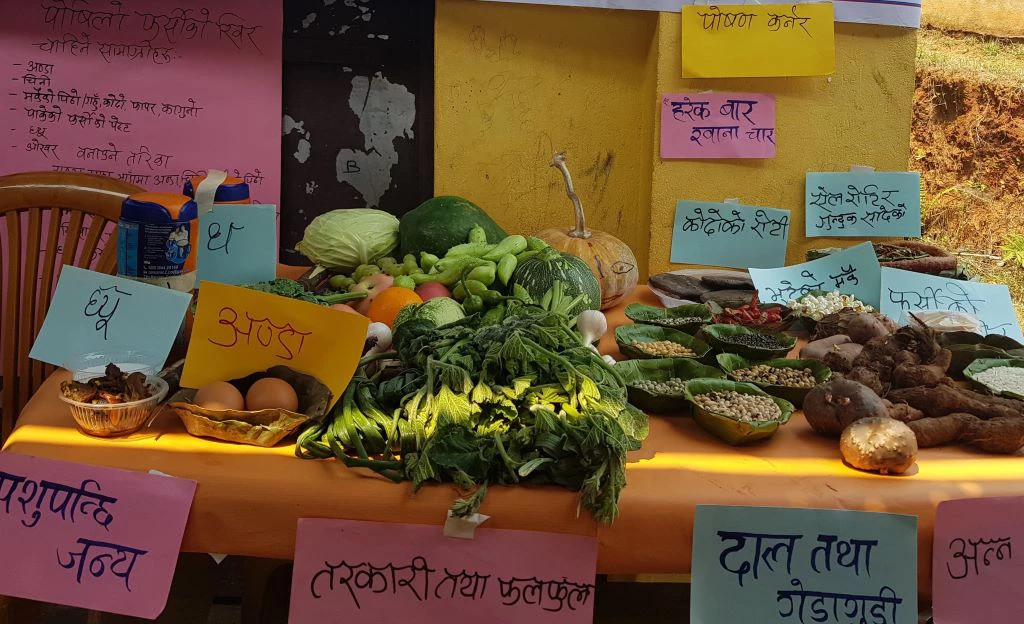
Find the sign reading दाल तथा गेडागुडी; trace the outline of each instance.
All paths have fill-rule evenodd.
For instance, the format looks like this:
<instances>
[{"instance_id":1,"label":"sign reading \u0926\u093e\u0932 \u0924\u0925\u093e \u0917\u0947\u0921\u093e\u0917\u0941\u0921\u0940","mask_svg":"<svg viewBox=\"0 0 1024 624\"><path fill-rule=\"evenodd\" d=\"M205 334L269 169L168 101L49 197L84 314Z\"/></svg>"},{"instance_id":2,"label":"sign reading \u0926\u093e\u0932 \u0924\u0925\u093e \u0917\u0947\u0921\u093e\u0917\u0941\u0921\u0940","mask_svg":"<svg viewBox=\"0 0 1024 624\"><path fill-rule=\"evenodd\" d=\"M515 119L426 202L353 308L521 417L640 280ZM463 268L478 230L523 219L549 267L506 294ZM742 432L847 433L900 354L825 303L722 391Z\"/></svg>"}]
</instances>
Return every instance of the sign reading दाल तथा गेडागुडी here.
<instances>
[{"instance_id":1,"label":"sign reading \u0926\u093e\u0932 \u0924\u0925\u093e \u0917\u0947\u0921\u093e\u0917\u0941\u0921\u0940","mask_svg":"<svg viewBox=\"0 0 1024 624\"><path fill-rule=\"evenodd\" d=\"M682 75L688 78L816 76L835 72L835 44L833 6L830 1L810 4L747 4L740 6L719 6L715 4L682 7Z\"/></svg>"},{"instance_id":2,"label":"sign reading \u0926\u093e\u0932 \u0924\u0925\u093e \u0917\u0947\u0921\u093e\u0917\u0941\u0921\u0940","mask_svg":"<svg viewBox=\"0 0 1024 624\"><path fill-rule=\"evenodd\" d=\"M662 97L661 154L662 159L747 158L772 158L776 155L775 132L775 99L773 95L752 93L707 93L692 93L668 94Z\"/></svg>"},{"instance_id":3,"label":"sign reading \u0926\u093e\u0932 \u0924\u0925\u093e \u0917\u0947\u0921\u093e\u0917\u0941\u0921\u0940","mask_svg":"<svg viewBox=\"0 0 1024 624\"><path fill-rule=\"evenodd\" d=\"M3 554L3 564L0 568L0 594L155 620L165 608L196 486L196 481L38 458L5 451L0 453L0 550Z\"/></svg>"},{"instance_id":4,"label":"sign reading \u0926\u093e\u0932 \u0924\u0925\u093e \u0917\u0947\u0921\u093e\u0917\u0941\u0921\u0940","mask_svg":"<svg viewBox=\"0 0 1024 624\"><path fill-rule=\"evenodd\" d=\"M917 516L857 511L768 507L697 505L694 524L690 621L696 624L728 624L772 622L847 624L852 622L917 623Z\"/></svg>"},{"instance_id":5,"label":"sign reading \u0926\u093e\u0932 \u0924\u0925\u093e \u0917\u0947\u0921\u093e\u0917\u0941\u0921\u0940","mask_svg":"<svg viewBox=\"0 0 1024 624\"><path fill-rule=\"evenodd\" d=\"M589 624L593 619L597 545L593 537L526 531L476 528L472 540L445 536L440 525L420 525L300 518L298 524L289 616L290 624L333 621L339 613L349 614L352 621L379 622L448 622L456 612L460 621L499 624Z\"/></svg>"}]
</instances>

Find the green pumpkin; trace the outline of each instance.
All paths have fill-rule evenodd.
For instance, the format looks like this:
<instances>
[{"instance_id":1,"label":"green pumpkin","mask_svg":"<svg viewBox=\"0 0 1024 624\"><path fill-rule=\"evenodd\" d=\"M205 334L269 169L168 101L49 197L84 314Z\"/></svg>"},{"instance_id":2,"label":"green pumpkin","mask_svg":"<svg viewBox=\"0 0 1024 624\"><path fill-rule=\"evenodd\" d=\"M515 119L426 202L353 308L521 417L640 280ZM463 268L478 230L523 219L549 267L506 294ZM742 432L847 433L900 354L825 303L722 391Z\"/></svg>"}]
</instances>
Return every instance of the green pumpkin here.
<instances>
[{"instance_id":1,"label":"green pumpkin","mask_svg":"<svg viewBox=\"0 0 1024 624\"><path fill-rule=\"evenodd\" d=\"M557 280L563 283L566 295L573 298L581 294L585 295L586 300L569 313L570 318L585 310L599 310L601 303L601 290L599 282L587 264L575 255L559 252L550 247L542 250L535 256L520 263L514 271L509 283L510 287L518 285L525 289L535 301L539 301Z\"/></svg>"}]
</instances>

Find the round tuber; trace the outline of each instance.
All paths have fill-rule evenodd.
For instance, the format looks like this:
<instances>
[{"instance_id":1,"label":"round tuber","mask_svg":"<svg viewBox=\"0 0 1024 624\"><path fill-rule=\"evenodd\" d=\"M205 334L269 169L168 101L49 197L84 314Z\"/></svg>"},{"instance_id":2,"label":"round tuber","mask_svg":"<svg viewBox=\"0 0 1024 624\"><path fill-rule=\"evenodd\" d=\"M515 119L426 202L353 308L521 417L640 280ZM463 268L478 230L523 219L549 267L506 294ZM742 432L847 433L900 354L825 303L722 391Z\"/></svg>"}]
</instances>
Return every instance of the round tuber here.
<instances>
[{"instance_id":1,"label":"round tuber","mask_svg":"<svg viewBox=\"0 0 1024 624\"><path fill-rule=\"evenodd\" d=\"M811 389L804 401L803 408L807 421L815 432L837 436L852 423L864 418L875 417L888 417L888 409L883 400L868 387L858 382L842 379L837 379Z\"/></svg>"},{"instance_id":2,"label":"round tuber","mask_svg":"<svg viewBox=\"0 0 1024 624\"><path fill-rule=\"evenodd\" d=\"M889 336L892 333L886 325L873 314L869 313L859 313L849 321L846 328L846 334L856 343L863 345L867 344L872 338Z\"/></svg>"},{"instance_id":3,"label":"round tuber","mask_svg":"<svg viewBox=\"0 0 1024 624\"><path fill-rule=\"evenodd\" d=\"M843 460L852 467L861 470L878 472L882 474L899 474L905 472L914 464L918 450L918 443L913 430L902 422L886 417L872 417L858 420L847 427L842 433L840 440L840 450Z\"/></svg>"}]
</instances>

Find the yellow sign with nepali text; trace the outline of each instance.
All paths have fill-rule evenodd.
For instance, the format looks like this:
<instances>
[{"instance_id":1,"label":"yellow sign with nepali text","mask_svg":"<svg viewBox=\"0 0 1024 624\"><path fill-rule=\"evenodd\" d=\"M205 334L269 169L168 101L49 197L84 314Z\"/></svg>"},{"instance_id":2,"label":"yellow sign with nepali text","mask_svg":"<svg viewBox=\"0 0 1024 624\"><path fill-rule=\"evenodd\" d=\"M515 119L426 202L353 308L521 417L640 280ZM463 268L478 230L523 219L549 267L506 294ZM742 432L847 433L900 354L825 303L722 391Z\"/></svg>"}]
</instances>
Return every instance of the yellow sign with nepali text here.
<instances>
[{"instance_id":1,"label":"yellow sign with nepali text","mask_svg":"<svg viewBox=\"0 0 1024 624\"><path fill-rule=\"evenodd\" d=\"M835 70L835 42L833 5L830 1L798 4L691 5L682 7L682 75L691 78L809 76L832 74Z\"/></svg>"},{"instance_id":2,"label":"yellow sign with nepali text","mask_svg":"<svg viewBox=\"0 0 1024 624\"><path fill-rule=\"evenodd\" d=\"M245 288L204 281L201 285L199 301L181 381L182 387L197 388L216 381L230 381L279 365L316 377L331 390L333 404L341 396L356 370L364 346L369 320L361 315Z\"/></svg>"}]
</instances>

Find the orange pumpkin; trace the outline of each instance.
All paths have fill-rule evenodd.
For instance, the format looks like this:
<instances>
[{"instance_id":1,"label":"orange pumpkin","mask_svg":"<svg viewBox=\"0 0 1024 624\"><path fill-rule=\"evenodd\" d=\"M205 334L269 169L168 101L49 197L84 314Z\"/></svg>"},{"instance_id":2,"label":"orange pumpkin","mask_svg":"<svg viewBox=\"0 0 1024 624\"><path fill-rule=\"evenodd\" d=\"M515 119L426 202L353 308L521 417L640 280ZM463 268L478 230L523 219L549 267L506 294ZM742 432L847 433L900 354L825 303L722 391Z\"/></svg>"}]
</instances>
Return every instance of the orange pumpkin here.
<instances>
[{"instance_id":1,"label":"orange pumpkin","mask_svg":"<svg viewBox=\"0 0 1024 624\"><path fill-rule=\"evenodd\" d=\"M560 153L554 156L551 166L560 169L565 182L568 196L574 205L576 225L568 230L557 228L543 230L535 235L557 250L575 255L587 263L597 278L602 290L601 310L607 309L616 305L635 290L639 277L635 255L627 244L608 233L588 230L585 221L585 216L581 202L574 190L571 175L565 163L564 154Z\"/></svg>"}]
</instances>

